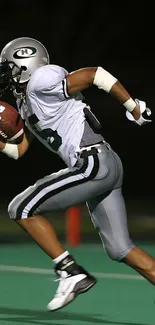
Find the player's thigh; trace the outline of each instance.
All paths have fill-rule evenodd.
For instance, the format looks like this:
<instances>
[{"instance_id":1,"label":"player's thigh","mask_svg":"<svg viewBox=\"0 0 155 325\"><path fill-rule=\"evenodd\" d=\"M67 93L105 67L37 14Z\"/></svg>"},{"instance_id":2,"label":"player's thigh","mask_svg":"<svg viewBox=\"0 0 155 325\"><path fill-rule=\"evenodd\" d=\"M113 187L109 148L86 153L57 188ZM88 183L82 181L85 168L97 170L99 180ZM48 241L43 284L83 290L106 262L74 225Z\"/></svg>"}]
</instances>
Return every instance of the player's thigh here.
<instances>
[{"instance_id":1,"label":"player's thigh","mask_svg":"<svg viewBox=\"0 0 155 325\"><path fill-rule=\"evenodd\" d=\"M127 215L126 208L121 188L117 188L106 195L99 196L96 198L87 202L88 207L91 217L93 223L95 227L98 231L107 253L113 259L119 260L123 259L134 246L130 238L128 230Z\"/></svg>"},{"instance_id":2,"label":"player's thigh","mask_svg":"<svg viewBox=\"0 0 155 325\"><path fill-rule=\"evenodd\" d=\"M32 185L27 188L22 192L15 197L10 203L8 207L8 211L10 216L10 218L15 219L21 218L21 215L24 208L24 206L31 205L31 201L32 202L34 197L34 193L35 193L35 197L38 195L42 196L42 189L45 189L45 192L49 184L57 182L58 179L62 179L66 177L70 173L70 169L69 168L65 168L55 173L50 174L38 180L37 181L34 185Z\"/></svg>"},{"instance_id":3,"label":"player's thigh","mask_svg":"<svg viewBox=\"0 0 155 325\"><path fill-rule=\"evenodd\" d=\"M74 180L72 176L71 179L74 181L70 181L70 178L66 178L65 183L60 185L57 183L58 186L56 190L54 190L44 202L42 201L40 205L39 204L35 211L35 214L40 214L51 211L63 209L64 210L74 205L81 204L97 196L101 193L106 193L107 191L115 186L115 170L113 166L115 167L113 160L110 157L110 164L103 162L104 163L99 162L97 169L98 171L95 175L91 170L91 177L87 175L81 177L80 173ZM91 169L92 171L92 166Z\"/></svg>"},{"instance_id":4,"label":"player's thigh","mask_svg":"<svg viewBox=\"0 0 155 325\"><path fill-rule=\"evenodd\" d=\"M87 180L87 181L80 184L76 184L71 187L70 187L66 185L65 188L60 188L58 192L53 195L52 195L36 209L35 214L40 214L45 213L51 211L65 210L70 207L76 205L85 203L88 200L92 198L97 195L99 190L98 188L98 184L92 181Z\"/></svg>"},{"instance_id":5,"label":"player's thigh","mask_svg":"<svg viewBox=\"0 0 155 325\"><path fill-rule=\"evenodd\" d=\"M98 163L96 164L97 157L90 156L88 159L82 159L78 161L77 167L69 168L61 171L54 174L49 175L38 181L23 192L15 197L9 205L8 210L9 214L12 219L17 219L26 218L30 217L35 214L44 214L47 212L64 209L75 204L84 202L90 198L99 194L99 190L103 188L102 182L106 187L106 182L103 183L101 178L100 180L94 182L94 178L100 168ZM107 177L104 174L102 178Z\"/></svg>"}]
</instances>

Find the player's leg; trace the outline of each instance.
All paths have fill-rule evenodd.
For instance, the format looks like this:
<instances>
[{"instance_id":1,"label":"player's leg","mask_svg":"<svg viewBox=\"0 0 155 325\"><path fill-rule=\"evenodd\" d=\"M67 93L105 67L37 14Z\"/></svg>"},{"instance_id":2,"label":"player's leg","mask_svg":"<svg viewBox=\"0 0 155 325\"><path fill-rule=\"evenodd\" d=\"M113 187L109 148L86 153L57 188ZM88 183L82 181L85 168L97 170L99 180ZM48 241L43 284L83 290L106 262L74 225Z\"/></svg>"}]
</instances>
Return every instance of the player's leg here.
<instances>
[{"instance_id":1,"label":"player's leg","mask_svg":"<svg viewBox=\"0 0 155 325\"><path fill-rule=\"evenodd\" d=\"M75 262L72 256L69 255L61 245L58 240L51 224L46 219L39 215L42 212L56 210L63 208L64 209L69 206L87 200L89 194L89 190L92 191L92 196L96 188L96 183L94 183L90 186L86 184L97 174L99 166L97 157L96 159L92 156L85 160L81 159L81 163L77 168L67 169L45 177L16 197L9 205L9 211L10 217L14 219L24 230L28 232L41 248L53 259L56 264L55 270L60 278L58 289L55 297L51 302L48 307L51 310L55 310L62 307L74 299L77 294L87 291L96 283L96 279Z\"/></svg>"},{"instance_id":2,"label":"player's leg","mask_svg":"<svg viewBox=\"0 0 155 325\"><path fill-rule=\"evenodd\" d=\"M78 165L70 170L68 169L47 177L41 180L14 199L9 206L9 213L11 218L15 219L18 224L25 229L45 252L52 258L55 256L55 245L57 245L58 254L61 249L50 225L41 217L38 216L45 211L54 211L62 208L65 209L73 205L86 202L89 199L97 196L101 193L105 193L108 189L113 188L118 178L116 171L116 163L113 154L109 148L102 145L98 154L90 150L85 150L85 154L87 157L78 160ZM56 269L59 274L61 279L56 296L49 305L50 311L61 307L73 299L77 294L87 290L95 283L95 279L80 267L73 261L72 257L66 258L62 254L55 259L57 263Z\"/></svg>"},{"instance_id":3,"label":"player's leg","mask_svg":"<svg viewBox=\"0 0 155 325\"><path fill-rule=\"evenodd\" d=\"M142 275L149 281L153 284L155 284L155 259L145 252L138 247L136 247L130 238L128 230L126 209L124 201L122 194L121 188L119 188L114 190L106 197L101 196L95 199L88 202L88 206L90 213L94 226L98 229L100 237L107 253L111 259L123 262L127 264L133 268Z\"/></svg>"}]
</instances>

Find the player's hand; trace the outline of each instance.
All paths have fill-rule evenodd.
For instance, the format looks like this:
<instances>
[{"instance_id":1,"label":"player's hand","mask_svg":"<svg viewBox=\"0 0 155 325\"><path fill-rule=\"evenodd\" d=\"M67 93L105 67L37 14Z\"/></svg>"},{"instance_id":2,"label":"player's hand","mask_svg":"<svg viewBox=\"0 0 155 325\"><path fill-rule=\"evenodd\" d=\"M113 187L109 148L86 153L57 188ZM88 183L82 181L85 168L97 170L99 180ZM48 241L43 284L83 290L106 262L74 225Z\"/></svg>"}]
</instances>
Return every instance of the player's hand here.
<instances>
[{"instance_id":1,"label":"player's hand","mask_svg":"<svg viewBox=\"0 0 155 325\"><path fill-rule=\"evenodd\" d=\"M126 117L131 121L132 121L140 126L147 124L151 122L152 122L152 120L148 118L151 114L151 110L150 109L146 107L146 103L137 99L135 99L136 104L137 104L135 108L131 113L128 111L126 111ZM145 114L146 118L144 116Z\"/></svg>"},{"instance_id":2,"label":"player's hand","mask_svg":"<svg viewBox=\"0 0 155 325\"><path fill-rule=\"evenodd\" d=\"M5 145L5 143L1 141L0 142L0 151L4 149Z\"/></svg>"}]
</instances>

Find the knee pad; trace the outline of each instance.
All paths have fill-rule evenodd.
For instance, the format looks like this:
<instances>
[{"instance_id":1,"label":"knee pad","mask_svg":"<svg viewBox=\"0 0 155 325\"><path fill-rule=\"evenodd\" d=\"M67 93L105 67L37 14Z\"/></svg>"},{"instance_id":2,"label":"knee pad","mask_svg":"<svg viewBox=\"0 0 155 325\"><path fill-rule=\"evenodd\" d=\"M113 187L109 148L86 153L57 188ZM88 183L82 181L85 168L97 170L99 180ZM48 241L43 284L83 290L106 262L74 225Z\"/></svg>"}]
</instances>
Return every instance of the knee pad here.
<instances>
[{"instance_id":1,"label":"knee pad","mask_svg":"<svg viewBox=\"0 0 155 325\"><path fill-rule=\"evenodd\" d=\"M127 243L119 242L119 243L114 240L112 242L108 242L104 243L104 247L107 254L112 260L118 261L120 262L130 251L130 250L134 248L135 246L131 240Z\"/></svg>"}]
</instances>

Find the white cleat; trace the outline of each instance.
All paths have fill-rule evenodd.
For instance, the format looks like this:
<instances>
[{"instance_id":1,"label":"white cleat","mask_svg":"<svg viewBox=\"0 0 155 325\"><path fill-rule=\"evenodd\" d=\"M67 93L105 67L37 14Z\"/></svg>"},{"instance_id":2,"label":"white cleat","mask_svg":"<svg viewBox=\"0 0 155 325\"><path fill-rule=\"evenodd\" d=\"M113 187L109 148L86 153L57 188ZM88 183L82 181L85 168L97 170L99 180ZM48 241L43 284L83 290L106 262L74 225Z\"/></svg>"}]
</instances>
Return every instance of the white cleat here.
<instances>
[{"instance_id":1,"label":"white cleat","mask_svg":"<svg viewBox=\"0 0 155 325\"><path fill-rule=\"evenodd\" d=\"M96 284L96 279L88 273L80 266L76 264L73 262L76 268L75 270L71 270L74 272L67 272L67 270L68 266L65 271L60 270L56 270L57 274L59 274L60 278L55 281L59 281L59 284L56 293L54 297L49 303L46 308L50 311L54 311L59 309L65 306L75 299L78 295L87 291L93 286Z\"/></svg>"}]
</instances>

